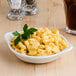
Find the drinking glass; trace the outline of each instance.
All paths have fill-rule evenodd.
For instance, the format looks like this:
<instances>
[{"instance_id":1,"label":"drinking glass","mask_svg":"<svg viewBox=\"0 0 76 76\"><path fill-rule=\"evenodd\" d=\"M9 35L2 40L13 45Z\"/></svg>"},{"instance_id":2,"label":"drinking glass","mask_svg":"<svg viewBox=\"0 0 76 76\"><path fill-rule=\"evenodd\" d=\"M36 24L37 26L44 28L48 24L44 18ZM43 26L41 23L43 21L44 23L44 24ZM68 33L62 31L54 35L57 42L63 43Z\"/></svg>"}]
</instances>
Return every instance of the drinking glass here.
<instances>
[{"instance_id":1,"label":"drinking glass","mask_svg":"<svg viewBox=\"0 0 76 76\"><path fill-rule=\"evenodd\" d=\"M25 12L23 8L23 1L25 0L8 0L8 1L10 8L8 15L8 18L12 20L20 20L24 17L25 13Z\"/></svg>"},{"instance_id":2,"label":"drinking glass","mask_svg":"<svg viewBox=\"0 0 76 76\"><path fill-rule=\"evenodd\" d=\"M64 0L65 11L66 17L66 24L67 24L66 28L66 32L73 34L76 34L76 0Z\"/></svg>"},{"instance_id":3,"label":"drinking glass","mask_svg":"<svg viewBox=\"0 0 76 76\"><path fill-rule=\"evenodd\" d=\"M32 15L37 13L38 12L37 3L36 5L36 0L25 0L25 8L24 6L25 10L25 15Z\"/></svg>"}]
</instances>

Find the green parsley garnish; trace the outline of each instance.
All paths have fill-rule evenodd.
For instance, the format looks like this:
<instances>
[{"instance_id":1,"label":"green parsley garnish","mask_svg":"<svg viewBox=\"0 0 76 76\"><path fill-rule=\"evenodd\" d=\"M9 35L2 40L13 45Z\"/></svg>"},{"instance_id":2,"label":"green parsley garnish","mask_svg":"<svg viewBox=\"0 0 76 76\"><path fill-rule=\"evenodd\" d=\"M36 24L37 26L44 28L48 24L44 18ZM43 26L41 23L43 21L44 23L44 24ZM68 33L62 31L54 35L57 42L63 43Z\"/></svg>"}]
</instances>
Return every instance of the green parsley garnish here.
<instances>
[{"instance_id":1,"label":"green parsley garnish","mask_svg":"<svg viewBox=\"0 0 76 76\"><path fill-rule=\"evenodd\" d=\"M12 33L14 36L18 36L17 37L14 41L14 45L16 46L21 40L22 39L26 40L30 38L30 35L35 34L33 33L37 31L37 29L33 28L29 28L29 30L27 24L25 24L23 28L23 32L25 33L21 34L18 32L17 31Z\"/></svg>"},{"instance_id":2,"label":"green parsley garnish","mask_svg":"<svg viewBox=\"0 0 76 76\"><path fill-rule=\"evenodd\" d=\"M17 36L21 34L19 33L17 31L12 33L14 36Z\"/></svg>"},{"instance_id":3,"label":"green parsley garnish","mask_svg":"<svg viewBox=\"0 0 76 76\"><path fill-rule=\"evenodd\" d=\"M21 41L20 36L19 36L14 40L14 44L15 46Z\"/></svg>"}]
</instances>

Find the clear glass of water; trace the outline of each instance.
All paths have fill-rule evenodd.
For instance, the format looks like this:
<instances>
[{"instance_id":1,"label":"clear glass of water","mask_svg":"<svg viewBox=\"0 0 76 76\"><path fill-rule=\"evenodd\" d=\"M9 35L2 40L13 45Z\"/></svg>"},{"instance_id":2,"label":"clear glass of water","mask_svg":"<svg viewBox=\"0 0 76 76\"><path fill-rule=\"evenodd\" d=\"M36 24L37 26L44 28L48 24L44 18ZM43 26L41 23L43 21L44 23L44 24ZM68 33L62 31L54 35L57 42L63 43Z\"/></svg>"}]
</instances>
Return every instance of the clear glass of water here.
<instances>
[{"instance_id":1,"label":"clear glass of water","mask_svg":"<svg viewBox=\"0 0 76 76\"><path fill-rule=\"evenodd\" d=\"M37 13L38 11L36 0L25 0L25 6L24 7L25 11L25 15L32 15Z\"/></svg>"},{"instance_id":2,"label":"clear glass of water","mask_svg":"<svg viewBox=\"0 0 76 76\"><path fill-rule=\"evenodd\" d=\"M23 19L24 15L25 17L25 12L23 8L23 1L25 0L8 0L8 1L10 8L8 15L8 18L12 20L19 20Z\"/></svg>"}]
</instances>

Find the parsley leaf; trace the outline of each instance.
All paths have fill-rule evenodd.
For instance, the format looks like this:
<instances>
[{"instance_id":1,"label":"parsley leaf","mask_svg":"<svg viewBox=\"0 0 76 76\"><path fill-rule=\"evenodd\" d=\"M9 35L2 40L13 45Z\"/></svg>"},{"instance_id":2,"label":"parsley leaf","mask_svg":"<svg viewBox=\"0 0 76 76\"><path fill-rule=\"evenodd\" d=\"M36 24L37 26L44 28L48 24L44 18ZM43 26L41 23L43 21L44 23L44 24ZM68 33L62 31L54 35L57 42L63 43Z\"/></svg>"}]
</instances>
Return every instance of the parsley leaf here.
<instances>
[{"instance_id":1,"label":"parsley leaf","mask_svg":"<svg viewBox=\"0 0 76 76\"><path fill-rule=\"evenodd\" d=\"M17 36L21 34L19 33L17 31L12 33L14 36Z\"/></svg>"},{"instance_id":2,"label":"parsley leaf","mask_svg":"<svg viewBox=\"0 0 76 76\"><path fill-rule=\"evenodd\" d=\"M28 36L27 34L27 39L31 38L30 37L30 33Z\"/></svg>"},{"instance_id":3,"label":"parsley leaf","mask_svg":"<svg viewBox=\"0 0 76 76\"><path fill-rule=\"evenodd\" d=\"M30 34L34 34L35 31L36 33L37 29L33 28L32 28L28 29L28 30Z\"/></svg>"},{"instance_id":4,"label":"parsley leaf","mask_svg":"<svg viewBox=\"0 0 76 76\"><path fill-rule=\"evenodd\" d=\"M23 28L23 30L25 33L28 27L26 23Z\"/></svg>"},{"instance_id":5,"label":"parsley leaf","mask_svg":"<svg viewBox=\"0 0 76 76\"><path fill-rule=\"evenodd\" d=\"M26 34L22 34L22 39L26 40L27 39L27 35Z\"/></svg>"},{"instance_id":6,"label":"parsley leaf","mask_svg":"<svg viewBox=\"0 0 76 76\"><path fill-rule=\"evenodd\" d=\"M14 40L14 44L15 46L21 41L20 36L19 36Z\"/></svg>"}]
</instances>

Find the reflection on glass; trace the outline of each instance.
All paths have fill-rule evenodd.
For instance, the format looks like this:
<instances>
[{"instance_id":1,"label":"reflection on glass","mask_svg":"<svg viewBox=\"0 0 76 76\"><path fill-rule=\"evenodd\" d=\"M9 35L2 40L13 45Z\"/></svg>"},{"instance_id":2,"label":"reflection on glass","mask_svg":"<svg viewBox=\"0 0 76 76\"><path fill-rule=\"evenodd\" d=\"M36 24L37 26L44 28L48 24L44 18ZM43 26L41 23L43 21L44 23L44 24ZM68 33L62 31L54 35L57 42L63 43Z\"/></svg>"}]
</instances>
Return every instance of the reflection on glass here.
<instances>
[{"instance_id":1,"label":"reflection on glass","mask_svg":"<svg viewBox=\"0 0 76 76\"><path fill-rule=\"evenodd\" d=\"M66 21L67 25L66 28L66 32L74 34L76 34L76 0L64 0L65 11L66 17Z\"/></svg>"},{"instance_id":2,"label":"reflection on glass","mask_svg":"<svg viewBox=\"0 0 76 76\"><path fill-rule=\"evenodd\" d=\"M14 20L20 20L24 17L25 13L22 6L23 4L23 0L8 0L10 6L10 10L8 14L8 18Z\"/></svg>"},{"instance_id":3,"label":"reflection on glass","mask_svg":"<svg viewBox=\"0 0 76 76\"><path fill-rule=\"evenodd\" d=\"M36 14L38 11L37 5L35 0L25 0L25 14L30 15Z\"/></svg>"}]
</instances>

